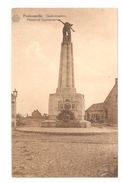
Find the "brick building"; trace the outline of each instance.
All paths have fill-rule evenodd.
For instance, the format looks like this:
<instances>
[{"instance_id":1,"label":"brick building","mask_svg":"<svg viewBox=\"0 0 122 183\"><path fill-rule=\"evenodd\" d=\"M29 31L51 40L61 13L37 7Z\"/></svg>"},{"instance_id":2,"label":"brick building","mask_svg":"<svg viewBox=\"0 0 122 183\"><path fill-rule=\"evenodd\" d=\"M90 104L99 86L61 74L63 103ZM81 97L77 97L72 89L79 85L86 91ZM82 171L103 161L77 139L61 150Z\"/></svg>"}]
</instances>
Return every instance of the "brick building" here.
<instances>
[{"instance_id":1,"label":"brick building","mask_svg":"<svg viewBox=\"0 0 122 183\"><path fill-rule=\"evenodd\" d=\"M86 120L93 122L104 122L105 112L104 111L104 107L103 103L98 103L91 105L86 111Z\"/></svg>"},{"instance_id":2,"label":"brick building","mask_svg":"<svg viewBox=\"0 0 122 183\"><path fill-rule=\"evenodd\" d=\"M103 103L97 103L90 106L85 112L85 116L86 120L93 122L102 122L112 125L117 125L117 123L118 117L117 119L118 111L118 100L117 102L118 94L118 86L117 77L115 80L115 84L106 98Z\"/></svg>"},{"instance_id":3,"label":"brick building","mask_svg":"<svg viewBox=\"0 0 122 183\"><path fill-rule=\"evenodd\" d=\"M104 102L105 118L105 123L116 124L117 124L118 118L118 82L116 78L115 83L115 84L110 92L106 98Z\"/></svg>"}]
</instances>

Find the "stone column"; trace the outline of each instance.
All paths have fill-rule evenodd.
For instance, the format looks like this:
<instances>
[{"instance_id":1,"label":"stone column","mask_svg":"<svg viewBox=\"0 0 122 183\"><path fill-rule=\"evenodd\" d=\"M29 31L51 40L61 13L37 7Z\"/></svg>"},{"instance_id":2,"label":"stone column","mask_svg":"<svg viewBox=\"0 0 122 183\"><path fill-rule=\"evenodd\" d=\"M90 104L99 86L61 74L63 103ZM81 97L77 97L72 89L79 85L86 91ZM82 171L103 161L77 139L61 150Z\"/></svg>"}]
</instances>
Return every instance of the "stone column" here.
<instances>
[{"instance_id":1,"label":"stone column","mask_svg":"<svg viewBox=\"0 0 122 183\"><path fill-rule=\"evenodd\" d=\"M62 44L62 74L61 72L62 81L61 88L65 88L66 87L66 83L67 71L67 44Z\"/></svg>"},{"instance_id":2,"label":"stone column","mask_svg":"<svg viewBox=\"0 0 122 183\"><path fill-rule=\"evenodd\" d=\"M60 62L59 75L58 86L58 90L65 88L74 88L74 74L73 61L72 44L71 42L69 43L62 43L61 47Z\"/></svg>"},{"instance_id":3,"label":"stone column","mask_svg":"<svg viewBox=\"0 0 122 183\"><path fill-rule=\"evenodd\" d=\"M67 87L73 88L73 84L74 86L73 82L74 78L73 80L73 58L72 47L72 43L68 43L67 52Z\"/></svg>"}]
</instances>

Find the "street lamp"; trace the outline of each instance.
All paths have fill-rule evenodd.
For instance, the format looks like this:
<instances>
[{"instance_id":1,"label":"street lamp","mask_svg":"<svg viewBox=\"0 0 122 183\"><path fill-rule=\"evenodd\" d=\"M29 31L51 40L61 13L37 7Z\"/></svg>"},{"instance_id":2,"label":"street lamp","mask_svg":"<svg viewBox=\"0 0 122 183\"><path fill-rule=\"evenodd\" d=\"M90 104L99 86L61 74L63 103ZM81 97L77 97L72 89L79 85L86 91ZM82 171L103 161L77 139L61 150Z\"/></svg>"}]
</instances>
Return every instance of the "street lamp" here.
<instances>
[{"instance_id":1,"label":"street lamp","mask_svg":"<svg viewBox=\"0 0 122 183\"><path fill-rule=\"evenodd\" d=\"M16 89L14 89L13 93L13 97L17 98L15 97L17 97L17 93L18 93Z\"/></svg>"},{"instance_id":2,"label":"street lamp","mask_svg":"<svg viewBox=\"0 0 122 183\"><path fill-rule=\"evenodd\" d=\"M13 120L12 120L14 125L14 129L16 129L16 101L17 93L18 93L16 89L15 88L12 94L12 116Z\"/></svg>"}]
</instances>

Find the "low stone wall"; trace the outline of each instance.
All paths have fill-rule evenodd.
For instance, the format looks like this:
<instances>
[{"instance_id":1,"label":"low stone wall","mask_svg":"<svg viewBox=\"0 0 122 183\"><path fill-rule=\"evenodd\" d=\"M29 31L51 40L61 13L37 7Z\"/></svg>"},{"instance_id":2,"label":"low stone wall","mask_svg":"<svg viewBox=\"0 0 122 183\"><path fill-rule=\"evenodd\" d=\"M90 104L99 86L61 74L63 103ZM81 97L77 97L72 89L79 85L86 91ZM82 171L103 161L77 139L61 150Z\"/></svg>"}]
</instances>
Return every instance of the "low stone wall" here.
<instances>
[{"instance_id":1,"label":"low stone wall","mask_svg":"<svg viewBox=\"0 0 122 183\"><path fill-rule=\"evenodd\" d=\"M64 121L66 122L59 120L46 120L41 122L41 127L50 127L65 128L87 128L91 127L91 122L87 121L74 121L76 120Z\"/></svg>"},{"instance_id":2,"label":"low stone wall","mask_svg":"<svg viewBox=\"0 0 122 183\"><path fill-rule=\"evenodd\" d=\"M90 128L91 126L91 122L87 121L81 121L80 123L80 127L83 128Z\"/></svg>"},{"instance_id":3,"label":"low stone wall","mask_svg":"<svg viewBox=\"0 0 122 183\"><path fill-rule=\"evenodd\" d=\"M41 127L56 127L56 121L54 120L45 120L41 122Z\"/></svg>"},{"instance_id":4,"label":"low stone wall","mask_svg":"<svg viewBox=\"0 0 122 183\"><path fill-rule=\"evenodd\" d=\"M41 125L42 120L41 119L29 118L22 118L21 120L17 122L17 126L21 126L34 127L40 127Z\"/></svg>"},{"instance_id":5,"label":"low stone wall","mask_svg":"<svg viewBox=\"0 0 122 183\"><path fill-rule=\"evenodd\" d=\"M66 121L58 120L50 120L52 119L46 120L31 118L22 118L21 120L17 122L17 126L20 127L43 127L47 128L50 127L65 128L87 128L91 127L91 122L87 121L83 120L85 121L71 120Z\"/></svg>"}]
</instances>

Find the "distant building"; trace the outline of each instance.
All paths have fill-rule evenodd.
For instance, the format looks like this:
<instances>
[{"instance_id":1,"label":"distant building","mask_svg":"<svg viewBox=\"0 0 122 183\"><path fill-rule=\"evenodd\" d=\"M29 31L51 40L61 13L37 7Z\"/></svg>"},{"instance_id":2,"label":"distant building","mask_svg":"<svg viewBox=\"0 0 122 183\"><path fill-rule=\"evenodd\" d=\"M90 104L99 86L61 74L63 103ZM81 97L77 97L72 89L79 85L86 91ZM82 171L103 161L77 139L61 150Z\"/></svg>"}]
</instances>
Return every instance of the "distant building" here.
<instances>
[{"instance_id":1,"label":"distant building","mask_svg":"<svg viewBox=\"0 0 122 183\"><path fill-rule=\"evenodd\" d=\"M31 115L33 119L34 118L38 118L36 119L41 118L42 118L42 117L41 113L37 110L34 110Z\"/></svg>"},{"instance_id":2,"label":"distant building","mask_svg":"<svg viewBox=\"0 0 122 183\"><path fill-rule=\"evenodd\" d=\"M86 120L93 122L102 122L112 125L116 125L118 120L117 116L118 114L118 100L117 102L118 94L118 86L117 77L115 80L115 84L108 95L103 103L97 103L90 106L85 112L85 116Z\"/></svg>"}]
</instances>

